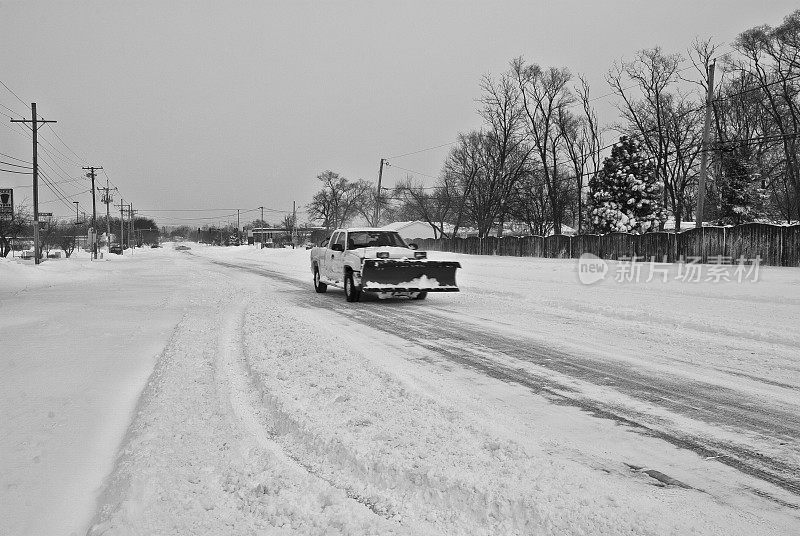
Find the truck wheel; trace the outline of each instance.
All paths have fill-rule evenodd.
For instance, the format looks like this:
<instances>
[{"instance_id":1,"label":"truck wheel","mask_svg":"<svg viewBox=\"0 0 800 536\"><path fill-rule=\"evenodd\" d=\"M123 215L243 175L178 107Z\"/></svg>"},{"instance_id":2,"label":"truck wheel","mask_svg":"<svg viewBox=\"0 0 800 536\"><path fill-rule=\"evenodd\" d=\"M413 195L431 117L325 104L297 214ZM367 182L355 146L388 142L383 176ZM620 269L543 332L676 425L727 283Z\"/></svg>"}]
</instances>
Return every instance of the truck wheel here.
<instances>
[{"instance_id":1,"label":"truck wheel","mask_svg":"<svg viewBox=\"0 0 800 536\"><path fill-rule=\"evenodd\" d=\"M357 302L360 300L361 290L355 286L352 273L346 273L344 281L344 287L346 300L349 302Z\"/></svg>"},{"instance_id":2,"label":"truck wheel","mask_svg":"<svg viewBox=\"0 0 800 536\"><path fill-rule=\"evenodd\" d=\"M417 293L417 295L412 299L419 300L425 300L427 296L428 292L426 291L421 291Z\"/></svg>"},{"instance_id":3,"label":"truck wheel","mask_svg":"<svg viewBox=\"0 0 800 536\"><path fill-rule=\"evenodd\" d=\"M320 282L320 276L319 271L316 267L314 270L314 288L317 293L325 293L327 289L327 284Z\"/></svg>"}]
</instances>

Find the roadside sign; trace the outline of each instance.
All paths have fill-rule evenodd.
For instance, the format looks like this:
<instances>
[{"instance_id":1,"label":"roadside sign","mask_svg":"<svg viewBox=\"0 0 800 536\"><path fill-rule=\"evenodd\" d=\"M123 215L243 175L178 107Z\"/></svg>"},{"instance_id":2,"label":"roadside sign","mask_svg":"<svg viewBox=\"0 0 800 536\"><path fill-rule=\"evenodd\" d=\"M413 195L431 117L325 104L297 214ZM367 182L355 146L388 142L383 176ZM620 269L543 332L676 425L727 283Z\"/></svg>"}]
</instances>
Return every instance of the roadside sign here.
<instances>
[{"instance_id":1,"label":"roadside sign","mask_svg":"<svg viewBox=\"0 0 800 536\"><path fill-rule=\"evenodd\" d=\"M13 189L9 188L0 188L0 220L12 220L14 215L13 208Z\"/></svg>"},{"instance_id":2,"label":"roadside sign","mask_svg":"<svg viewBox=\"0 0 800 536\"><path fill-rule=\"evenodd\" d=\"M39 212L39 222L40 228L44 229L48 229L52 221L53 214L49 212Z\"/></svg>"}]
</instances>

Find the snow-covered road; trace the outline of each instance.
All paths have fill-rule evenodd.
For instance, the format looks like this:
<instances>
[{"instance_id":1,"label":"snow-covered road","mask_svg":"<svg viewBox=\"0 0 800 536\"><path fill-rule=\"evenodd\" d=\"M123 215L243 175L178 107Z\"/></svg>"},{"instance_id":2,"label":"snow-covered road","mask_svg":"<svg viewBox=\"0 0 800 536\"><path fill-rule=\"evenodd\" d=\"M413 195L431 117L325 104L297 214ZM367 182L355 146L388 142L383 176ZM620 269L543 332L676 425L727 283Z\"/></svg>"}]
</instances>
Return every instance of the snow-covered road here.
<instances>
[{"instance_id":1,"label":"snow-covered road","mask_svg":"<svg viewBox=\"0 0 800 536\"><path fill-rule=\"evenodd\" d=\"M341 290L313 293L306 251L192 246L191 252L155 251L127 261L129 276L157 270L184 302L138 403L91 523L90 534L391 534L793 534L800 531L800 367L796 323L800 315L800 270L765 268L758 283L602 283L588 287L578 283L573 261L432 255L461 261L460 294L431 295L425 302L397 300L346 303Z\"/></svg>"}]
</instances>

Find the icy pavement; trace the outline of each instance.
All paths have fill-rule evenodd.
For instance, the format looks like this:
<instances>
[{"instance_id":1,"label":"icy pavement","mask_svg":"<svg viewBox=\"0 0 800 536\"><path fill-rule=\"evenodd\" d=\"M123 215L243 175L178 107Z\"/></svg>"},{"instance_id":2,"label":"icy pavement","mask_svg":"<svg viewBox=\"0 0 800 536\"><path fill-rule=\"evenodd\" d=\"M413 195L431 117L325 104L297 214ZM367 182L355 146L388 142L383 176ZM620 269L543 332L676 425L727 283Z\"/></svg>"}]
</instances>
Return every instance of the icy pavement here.
<instances>
[{"instance_id":1,"label":"icy pavement","mask_svg":"<svg viewBox=\"0 0 800 536\"><path fill-rule=\"evenodd\" d=\"M779 467L798 468L797 399L800 336L793 327L800 313L800 270L773 270L753 285L579 285L572 261L457 256L462 293L428 297L426 302L391 300L348 304L337 288L319 296L312 291L307 251L193 247L189 252L155 251L101 268L72 270L70 260L41 266L59 274L50 288L23 281L31 267L0 264L0 322L13 328L18 316L5 313L25 295L32 301L70 292L105 298L96 312L113 333L125 329L124 319L107 316L126 299L102 292L105 287L153 288L137 294L130 312L145 344L121 346L138 373L130 374L106 352L101 360L114 363L114 372L95 378L118 387L105 398L124 411L94 411L116 425L110 436L123 440L111 469L116 444L107 440L84 458L101 461L95 475L110 474L98 499L95 485L66 473L50 495L42 493L27 437L47 431L47 422L20 417L4 430L20 454L12 464L0 457L3 509L11 498L21 507L10 515L17 533L33 534L31 520L57 503L74 505L98 500L90 534L794 534L800 530L794 475L769 479ZM33 312L46 336L38 339L50 361L15 373L11 386L57 380L46 373L62 349L57 334L81 321L71 308L59 313L43 304ZM52 518L50 527L86 527L85 509ZM64 366L75 375L93 376L76 350ZM88 445L97 444L97 431L85 423L72 432ZM21 403L31 416L48 410L43 403ZM52 461L62 471L71 464L65 453ZM2 397L4 413L20 400ZM18 342L12 362L19 362L25 347ZM82 339L99 337L97 329L87 327ZM64 390L81 391L75 382L66 381ZM22 487L5 486L8 474ZM3 379L11 367L3 356ZM736 455L744 466L723 459Z\"/></svg>"}]
</instances>

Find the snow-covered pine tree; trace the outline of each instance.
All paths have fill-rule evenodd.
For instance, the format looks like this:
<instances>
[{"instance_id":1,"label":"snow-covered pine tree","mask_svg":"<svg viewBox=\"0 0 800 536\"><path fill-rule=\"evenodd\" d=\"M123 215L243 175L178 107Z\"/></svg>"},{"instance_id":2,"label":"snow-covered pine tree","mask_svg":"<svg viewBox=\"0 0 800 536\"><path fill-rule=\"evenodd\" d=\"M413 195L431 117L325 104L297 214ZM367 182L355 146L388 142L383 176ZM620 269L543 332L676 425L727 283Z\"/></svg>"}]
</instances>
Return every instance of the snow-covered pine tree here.
<instances>
[{"instance_id":1,"label":"snow-covered pine tree","mask_svg":"<svg viewBox=\"0 0 800 536\"><path fill-rule=\"evenodd\" d=\"M588 206L590 219L594 231L600 233L618 232L641 233L655 229L659 222L665 220L665 213L659 201L661 189L654 176L652 161L644 155L640 144L634 139L623 135L612 149L611 156L604 160L603 167L589 182Z\"/></svg>"}]
</instances>

